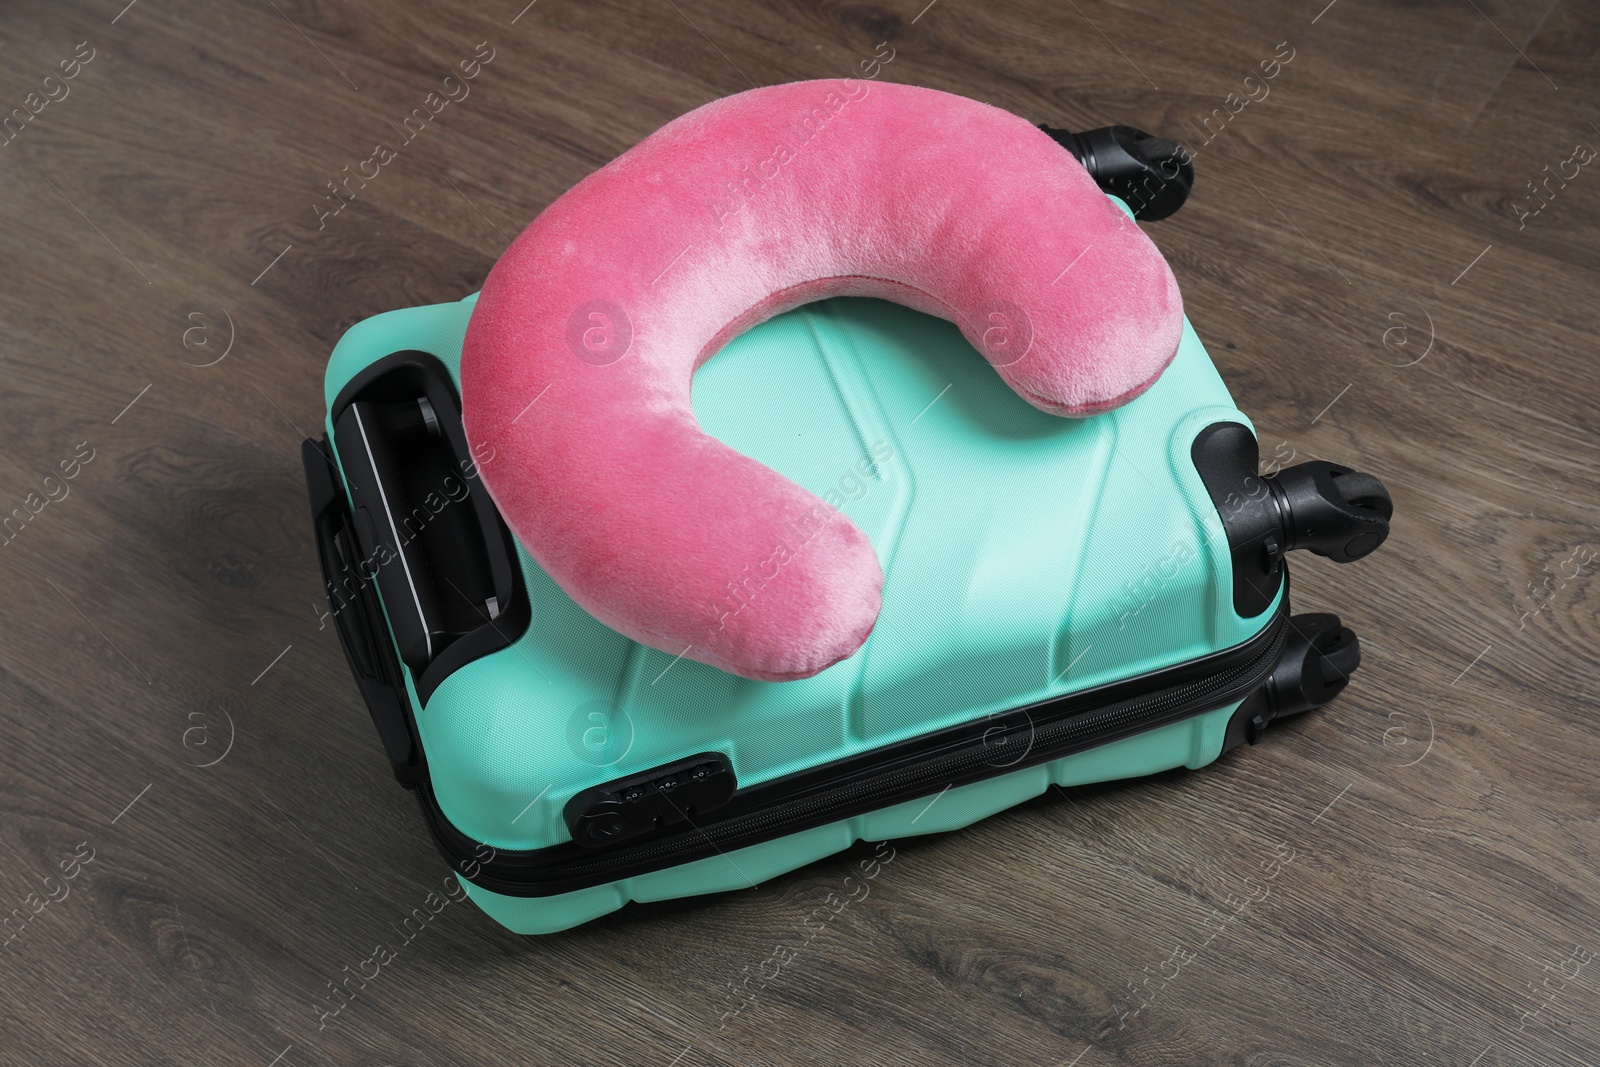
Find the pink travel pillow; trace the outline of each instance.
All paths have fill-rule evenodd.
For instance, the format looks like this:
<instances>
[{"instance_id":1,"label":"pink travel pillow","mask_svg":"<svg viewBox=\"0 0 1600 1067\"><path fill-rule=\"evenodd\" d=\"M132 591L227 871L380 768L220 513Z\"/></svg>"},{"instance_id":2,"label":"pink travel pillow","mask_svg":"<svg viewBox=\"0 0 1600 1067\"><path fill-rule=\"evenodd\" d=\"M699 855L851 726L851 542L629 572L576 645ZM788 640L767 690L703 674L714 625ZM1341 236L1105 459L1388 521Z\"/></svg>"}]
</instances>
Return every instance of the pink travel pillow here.
<instances>
[{"instance_id":1,"label":"pink travel pillow","mask_svg":"<svg viewBox=\"0 0 1600 1067\"><path fill-rule=\"evenodd\" d=\"M1149 387L1176 353L1182 322L1181 296L1164 258L1067 151L1024 119L970 99L922 88L851 79L780 84L718 99L674 120L575 186L540 214L491 269L466 332L460 373L465 428L490 493L521 543L560 587L595 617L637 642L755 680L807 678L856 652L879 613L883 575L873 546L858 526L816 496L702 431L691 408L692 373L741 331L807 302L840 295L883 298L952 321L1022 399L1048 413L1081 417L1121 405ZM927 398L905 398L908 412Z\"/></svg>"}]
</instances>

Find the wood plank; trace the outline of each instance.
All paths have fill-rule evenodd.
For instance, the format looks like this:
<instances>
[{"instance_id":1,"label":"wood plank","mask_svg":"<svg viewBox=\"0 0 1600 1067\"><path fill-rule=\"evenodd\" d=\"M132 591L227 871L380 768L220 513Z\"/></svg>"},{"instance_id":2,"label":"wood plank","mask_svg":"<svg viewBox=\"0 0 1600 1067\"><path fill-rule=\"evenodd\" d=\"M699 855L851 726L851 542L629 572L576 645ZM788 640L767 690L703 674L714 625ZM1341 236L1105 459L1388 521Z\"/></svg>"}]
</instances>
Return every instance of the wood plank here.
<instances>
[{"instance_id":1,"label":"wood plank","mask_svg":"<svg viewBox=\"0 0 1600 1067\"><path fill-rule=\"evenodd\" d=\"M1588 1064L1600 1062L1600 970L1545 982L1600 941L1595 582L1551 579L1575 550L1596 545L1600 179L1586 167L1526 220L1530 188L1579 144L1600 142L1595 8L1536 0L1163 5L1133 0L902 3L501 0L488 4L299 0L217 7L192 0L12 3L0 32L0 99L15 107L84 40L95 57L0 153L0 436L0 510L16 506L83 443L95 456L0 552L0 914L22 908L81 844L95 856L0 954L4 1062L142 1063L1059 1063L1090 1067L1176 1063ZM962 93L1058 126L1130 122L1186 141L1200 174L1185 211L1149 230L1179 274L1188 312L1272 457L1335 458L1384 475L1399 508L1392 541L1363 567L1297 566L1296 603L1341 613L1364 638L1362 673L1337 703L1202 771L1049 795L958 833L900 843L870 893L813 936L799 925L871 853L863 847L742 893L638 907L550 938L515 938L464 903L449 905L336 1015L328 996L446 878L409 797L393 785L331 632L318 626L319 579L305 519L297 440L321 424L325 356L345 328L379 311L466 296L525 223L575 182L676 115L755 84L846 74L885 41L895 49L880 78ZM483 41L495 51L470 88L320 226L315 204ZM1296 50L1262 99L1228 114L1226 99L1285 40ZM798 951L777 976L749 980L781 945Z\"/></svg>"}]
</instances>

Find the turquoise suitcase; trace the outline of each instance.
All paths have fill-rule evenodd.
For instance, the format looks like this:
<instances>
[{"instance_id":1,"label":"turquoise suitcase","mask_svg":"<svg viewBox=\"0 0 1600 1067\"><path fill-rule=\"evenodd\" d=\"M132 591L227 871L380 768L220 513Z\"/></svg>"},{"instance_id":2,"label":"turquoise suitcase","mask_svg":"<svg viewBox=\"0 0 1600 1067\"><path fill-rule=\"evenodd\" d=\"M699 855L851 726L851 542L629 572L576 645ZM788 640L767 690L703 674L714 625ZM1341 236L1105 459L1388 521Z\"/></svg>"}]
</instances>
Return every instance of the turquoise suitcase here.
<instances>
[{"instance_id":1,"label":"turquoise suitcase","mask_svg":"<svg viewBox=\"0 0 1600 1067\"><path fill-rule=\"evenodd\" d=\"M760 683L635 644L587 615L546 576L500 521L461 433L457 364L474 300L389 312L356 324L337 344L326 371L327 440L305 442L303 456L332 620L398 780L416 794L433 839L476 904L518 933L557 932L635 902L746 888L852 845L960 828L1048 789L1204 766L1282 717L1321 705L1342 689L1359 661L1359 643L1334 615L1289 615L1286 552L1300 547L1342 562L1370 553L1386 536L1391 504L1378 479L1321 461L1259 476L1256 439L1190 325L1162 378L1132 403L1089 419L1056 419L1019 400L950 323L873 299L831 299L776 317L738 337L696 374L694 407L705 429L839 507L873 539L886 576L880 620L860 652L807 680Z\"/></svg>"}]
</instances>

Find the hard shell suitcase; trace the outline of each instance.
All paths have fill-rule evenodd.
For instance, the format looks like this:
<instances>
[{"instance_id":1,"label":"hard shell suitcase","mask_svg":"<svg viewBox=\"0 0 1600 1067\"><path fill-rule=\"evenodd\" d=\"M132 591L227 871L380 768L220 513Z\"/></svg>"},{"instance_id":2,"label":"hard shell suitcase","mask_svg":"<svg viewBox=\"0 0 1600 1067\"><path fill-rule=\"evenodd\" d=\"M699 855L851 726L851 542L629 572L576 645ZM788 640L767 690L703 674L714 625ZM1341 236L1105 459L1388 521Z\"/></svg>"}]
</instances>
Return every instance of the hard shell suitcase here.
<instances>
[{"instance_id":1,"label":"hard shell suitcase","mask_svg":"<svg viewBox=\"0 0 1600 1067\"><path fill-rule=\"evenodd\" d=\"M1360 660L1357 639L1334 615L1289 615L1286 551L1301 547L1342 562L1367 554L1386 537L1391 504L1378 479L1319 461L1259 476L1256 438L1187 321L1175 360L1147 392L1120 408L1084 419L1060 419L1031 408L1003 384L951 324L884 301L840 298L804 306L739 335L695 376L694 409L707 431L822 497L870 534L886 576L879 622L859 653L803 681L757 682L635 644L592 618L563 593L514 539L479 480L459 415L458 359L475 296L455 303L388 312L355 325L335 347L326 373L327 440L304 442L303 457L332 620L398 780L417 795L431 835L475 902L500 923L523 934L561 930L635 902L747 887L852 845L956 828L1059 787L1203 766L1280 718L1321 705L1341 690ZM760 603L761 564L729 585L729 609ZM1100 172L1101 184L1144 206L1129 181Z\"/></svg>"}]
</instances>

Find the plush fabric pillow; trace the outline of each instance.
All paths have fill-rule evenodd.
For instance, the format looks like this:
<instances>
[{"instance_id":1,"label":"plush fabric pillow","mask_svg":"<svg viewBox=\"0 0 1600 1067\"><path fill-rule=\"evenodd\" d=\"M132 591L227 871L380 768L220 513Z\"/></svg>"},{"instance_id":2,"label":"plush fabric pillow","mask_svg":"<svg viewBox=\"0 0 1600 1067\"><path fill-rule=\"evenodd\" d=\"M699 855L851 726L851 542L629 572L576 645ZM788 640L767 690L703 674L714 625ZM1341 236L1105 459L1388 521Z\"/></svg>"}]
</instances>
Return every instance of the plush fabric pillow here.
<instances>
[{"instance_id":1,"label":"plush fabric pillow","mask_svg":"<svg viewBox=\"0 0 1600 1067\"><path fill-rule=\"evenodd\" d=\"M883 576L872 544L849 519L774 471L704 433L691 410L691 375L732 337L777 313L835 294L880 297L950 320L1026 402L1055 415L1084 416L1123 404L1149 386L1175 355L1183 319L1179 291L1165 260L1067 152L1026 120L971 99L914 87L849 79L774 85L714 101L668 124L574 187L540 214L491 269L467 331L461 366L464 424L475 454L490 455L481 476L513 531L550 576L591 614L637 642L757 680L809 677L858 650L877 619ZM729 584L760 568L760 599L736 614L726 608Z\"/></svg>"}]
</instances>

